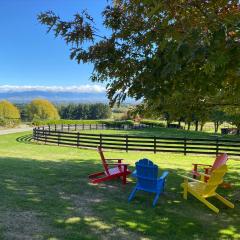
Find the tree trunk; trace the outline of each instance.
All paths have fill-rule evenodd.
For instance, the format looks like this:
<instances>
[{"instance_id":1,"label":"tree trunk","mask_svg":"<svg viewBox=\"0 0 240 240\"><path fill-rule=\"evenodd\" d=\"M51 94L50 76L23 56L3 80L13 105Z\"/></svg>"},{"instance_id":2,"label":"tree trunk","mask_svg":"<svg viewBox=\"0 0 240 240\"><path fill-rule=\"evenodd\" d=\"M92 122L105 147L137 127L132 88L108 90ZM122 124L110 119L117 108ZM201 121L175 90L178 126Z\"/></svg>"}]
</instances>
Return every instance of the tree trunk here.
<instances>
[{"instance_id":1,"label":"tree trunk","mask_svg":"<svg viewBox=\"0 0 240 240\"><path fill-rule=\"evenodd\" d=\"M195 121L195 131L199 131L198 130L199 121Z\"/></svg>"},{"instance_id":2,"label":"tree trunk","mask_svg":"<svg viewBox=\"0 0 240 240\"><path fill-rule=\"evenodd\" d=\"M171 122L168 120L167 121L167 126L168 128Z\"/></svg>"},{"instance_id":3,"label":"tree trunk","mask_svg":"<svg viewBox=\"0 0 240 240\"><path fill-rule=\"evenodd\" d=\"M178 123L179 129L181 126L181 120L179 120Z\"/></svg>"},{"instance_id":4,"label":"tree trunk","mask_svg":"<svg viewBox=\"0 0 240 240\"><path fill-rule=\"evenodd\" d=\"M187 130L190 130L190 124L192 123L188 122L188 126Z\"/></svg>"},{"instance_id":5,"label":"tree trunk","mask_svg":"<svg viewBox=\"0 0 240 240\"><path fill-rule=\"evenodd\" d=\"M201 122L200 131L203 131L203 128L205 123L203 122Z\"/></svg>"},{"instance_id":6,"label":"tree trunk","mask_svg":"<svg viewBox=\"0 0 240 240\"><path fill-rule=\"evenodd\" d=\"M214 130L216 134L218 131L219 126L219 122L217 121L215 122L214 123Z\"/></svg>"}]
</instances>

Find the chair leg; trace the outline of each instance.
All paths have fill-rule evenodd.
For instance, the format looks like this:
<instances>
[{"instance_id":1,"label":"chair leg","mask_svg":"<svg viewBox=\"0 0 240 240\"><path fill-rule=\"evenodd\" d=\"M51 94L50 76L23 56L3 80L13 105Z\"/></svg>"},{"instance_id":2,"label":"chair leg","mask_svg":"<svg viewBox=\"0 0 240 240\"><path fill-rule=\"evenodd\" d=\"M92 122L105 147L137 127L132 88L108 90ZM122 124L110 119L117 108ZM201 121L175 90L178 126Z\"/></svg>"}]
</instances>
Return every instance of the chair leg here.
<instances>
[{"instance_id":1,"label":"chair leg","mask_svg":"<svg viewBox=\"0 0 240 240\"><path fill-rule=\"evenodd\" d=\"M136 186L131 193L128 199L129 202L133 199L137 190Z\"/></svg>"},{"instance_id":2,"label":"chair leg","mask_svg":"<svg viewBox=\"0 0 240 240\"><path fill-rule=\"evenodd\" d=\"M212 204L204 198L201 196L192 191L189 192L200 201L205 204L205 205L216 213L219 213L219 209Z\"/></svg>"},{"instance_id":3,"label":"chair leg","mask_svg":"<svg viewBox=\"0 0 240 240\"><path fill-rule=\"evenodd\" d=\"M154 208L160 196L160 193L157 193L154 199L153 204L153 206Z\"/></svg>"},{"instance_id":4,"label":"chair leg","mask_svg":"<svg viewBox=\"0 0 240 240\"><path fill-rule=\"evenodd\" d=\"M125 164L124 169L124 174L122 176L122 181L123 185L125 185L127 181L126 182L127 174L127 167Z\"/></svg>"},{"instance_id":5,"label":"chair leg","mask_svg":"<svg viewBox=\"0 0 240 240\"><path fill-rule=\"evenodd\" d=\"M220 200L220 201L226 205L231 208L234 208L234 204L229 201L221 196L222 195L216 194L216 196L215 197Z\"/></svg>"},{"instance_id":6,"label":"chair leg","mask_svg":"<svg viewBox=\"0 0 240 240\"><path fill-rule=\"evenodd\" d=\"M183 197L186 201L187 199L188 190L187 183L184 184L184 185L184 188Z\"/></svg>"}]
</instances>

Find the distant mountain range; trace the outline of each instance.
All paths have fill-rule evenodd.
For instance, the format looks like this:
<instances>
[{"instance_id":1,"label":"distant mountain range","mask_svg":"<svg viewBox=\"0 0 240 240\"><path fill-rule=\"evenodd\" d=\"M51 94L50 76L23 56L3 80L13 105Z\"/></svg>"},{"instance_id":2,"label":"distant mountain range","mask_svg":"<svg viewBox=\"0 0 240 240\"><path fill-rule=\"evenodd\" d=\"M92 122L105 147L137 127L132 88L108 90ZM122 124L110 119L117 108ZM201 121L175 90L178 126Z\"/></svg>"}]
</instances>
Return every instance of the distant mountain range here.
<instances>
[{"instance_id":1,"label":"distant mountain range","mask_svg":"<svg viewBox=\"0 0 240 240\"><path fill-rule=\"evenodd\" d=\"M30 101L36 98L44 98L56 103L67 102L72 102L79 103L77 102L86 103L93 103L95 102L108 103L108 99L107 98L106 93L102 92L97 93L97 92L90 93L88 92L79 93L69 92L63 92L41 91L20 91L22 92L16 91L17 92L12 91L10 92L0 92L0 100L4 99L15 103L25 103Z\"/></svg>"},{"instance_id":2,"label":"distant mountain range","mask_svg":"<svg viewBox=\"0 0 240 240\"><path fill-rule=\"evenodd\" d=\"M70 103L68 102L77 103L108 103L109 101L107 97L105 92L64 92L42 91L38 91L35 90L31 91L18 91L0 92L0 100L4 99L14 103L26 103L36 98L43 98L55 103ZM129 98L124 102L128 104L132 104L137 103L132 99Z\"/></svg>"}]
</instances>

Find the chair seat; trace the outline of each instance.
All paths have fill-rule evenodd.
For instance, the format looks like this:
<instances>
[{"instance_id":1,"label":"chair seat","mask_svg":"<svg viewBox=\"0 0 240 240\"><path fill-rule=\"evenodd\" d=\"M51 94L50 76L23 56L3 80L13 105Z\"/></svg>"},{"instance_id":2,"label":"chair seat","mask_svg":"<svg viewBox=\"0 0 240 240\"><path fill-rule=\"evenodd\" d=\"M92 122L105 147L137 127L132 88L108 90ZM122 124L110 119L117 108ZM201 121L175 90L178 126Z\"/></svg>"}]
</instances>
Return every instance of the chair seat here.
<instances>
[{"instance_id":1,"label":"chair seat","mask_svg":"<svg viewBox=\"0 0 240 240\"><path fill-rule=\"evenodd\" d=\"M122 174L124 171L124 166L120 166L118 167L110 168L108 169L109 173L109 175L113 175ZM130 173L128 169L126 172L127 174ZM105 170L105 174L108 175L106 171Z\"/></svg>"},{"instance_id":2,"label":"chair seat","mask_svg":"<svg viewBox=\"0 0 240 240\"><path fill-rule=\"evenodd\" d=\"M204 191L206 187L206 183L205 182L199 183L201 182L188 182L188 189L191 190L196 193L203 196L204 197L208 197L215 196L216 194L215 192L211 193L209 193L206 195L205 196ZM182 183L181 185L184 189L185 184L186 183Z\"/></svg>"}]
</instances>

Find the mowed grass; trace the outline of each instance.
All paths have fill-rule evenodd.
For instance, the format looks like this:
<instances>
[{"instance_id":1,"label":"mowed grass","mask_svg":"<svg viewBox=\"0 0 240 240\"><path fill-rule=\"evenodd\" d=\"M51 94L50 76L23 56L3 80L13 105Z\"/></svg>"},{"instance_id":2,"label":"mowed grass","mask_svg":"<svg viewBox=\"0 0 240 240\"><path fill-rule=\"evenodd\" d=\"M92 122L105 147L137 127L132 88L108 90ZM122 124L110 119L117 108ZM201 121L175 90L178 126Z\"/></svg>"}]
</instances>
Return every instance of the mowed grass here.
<instances>
[{"instance_id":1,"label":"mowed grass","mask_svg":"<svg viewBox=\"0 0 240 240\"><path fill-rule=\"evenodd\" d=\"M145 157L154 161L160 167L160 173L164 170L169 170L165 194L161 196L156 207L152 208L153 195L145 193L137 193L136 197L130 204L126 201L134 185L134 179L129 178L129 182L126 186L122 186L120 181L116 180L107 182L97 185L90 184L87 175L103 169L97 151L66 147L50 146L31 143L29 132L0 136L0 239L47 239L52 240L65 239L69 240L90 239L192 239L240 239L240 209L239 205L240 197L240 180L239 176L240 162L230 158L228 163L229 171L225 179L234 184L231 190L218 189L219 193L225 196L235 204L235 209L230 209L226 207L217 200L210 201L220 208L220 214L215 214L192 196L187 201L183 200L180 185L182 178L176 174L188 174L193 162L204 163L211 163L215 160L213 156L186 156L178 154L158 154L139 152L129 152L129 153L113 151L106 152L106 156L114 158L118 157L123 158L130 164L130 168L134 170L134 163L138 160Z\"/></svg>"},{"instance_id":2,"label":"mowed grass","mask_svg":"<svg viewBox=\"0 0 240 240\"><path fill-rule=\"evenodd\" d=\"M153 128L137 129L127 130L129 129L111 130L86 130L82 131L83 133L110 134L132 135L135 136L146 136L167 137L174 137L185 138L183 137L190 138L213 138L215 139L216 137L224 139L228 139L239 140L240 142L240 136L238 135L222 135L219 133L208 132L200 131L194 131L192 130L190 131L182 129L175 129L159 127L155 127Z\"/></svg>"}]
</instances>

